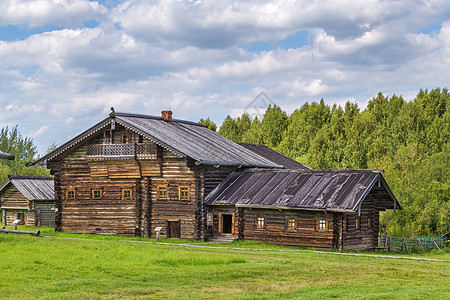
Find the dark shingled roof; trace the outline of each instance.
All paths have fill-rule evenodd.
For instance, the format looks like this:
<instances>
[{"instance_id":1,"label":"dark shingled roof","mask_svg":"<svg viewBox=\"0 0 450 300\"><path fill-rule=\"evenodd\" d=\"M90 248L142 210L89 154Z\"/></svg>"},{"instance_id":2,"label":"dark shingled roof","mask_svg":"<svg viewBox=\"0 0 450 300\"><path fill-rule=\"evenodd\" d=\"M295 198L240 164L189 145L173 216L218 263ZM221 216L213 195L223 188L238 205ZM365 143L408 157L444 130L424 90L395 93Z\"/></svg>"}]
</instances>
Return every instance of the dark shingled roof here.
<instances>
[{"instance_id":1,"label":"dark shingled roof","mask_svg":"<svg viewBox=\"0 0 450 300\"><path fill-rule=\"evenodd\" d=\"M401 207L382 176L380 170L319 170L297 171L268 170L262 171L234 172L206 197L205 203L211 205L234 205L243 207L322 210L335 211L356 211L369 192L377 185L377 193L386 208L394 208L401 209Z\"/></svg>"},{"instance_id":2,"label":"dark shingled roof","mask_svg":"<svg viewBox=\"0 0 450 300\"><path fill-rule=\"evenodd\" d=\"M288 169L299 169L308 170L312 168L310 168L293 159L282 154L272 149L265 145L254 144L244 143L238 143L247 149L252 151L276 164L281 165Z\"/></svg>"},{"instance_id":3,"label":"dark shingled roof","mask_svg":"<svg viewBox=\"0 0 450 300\"><path fill-rule=\"evenodd\" d=\"M36 200L54 200L54 179L51 177L22 176L14 176L10 175L8 181L3 184L0 188L0 193L2 193L10 184L16 187L27 199L31 201Z\"/></svg>"},{"instance_id":4,"label":"dark shingled roof","mask_svg":"<svg viewBox=\"0 0 450 300\"><path fill-rule=\"evenodd\" d=\"M123 113L113 113L106 119L82 133L32 164L37 165L46 164L46 161L53 159L108 126L113 122L121 125L179 156L192 158L197 164L231 166L256 167L271 168L285 168L281 165L279 165L249 150L209 129L205 126L194 122L174 119L169 123L158 117L143 115Z\"/></svg>"}]
</instances>

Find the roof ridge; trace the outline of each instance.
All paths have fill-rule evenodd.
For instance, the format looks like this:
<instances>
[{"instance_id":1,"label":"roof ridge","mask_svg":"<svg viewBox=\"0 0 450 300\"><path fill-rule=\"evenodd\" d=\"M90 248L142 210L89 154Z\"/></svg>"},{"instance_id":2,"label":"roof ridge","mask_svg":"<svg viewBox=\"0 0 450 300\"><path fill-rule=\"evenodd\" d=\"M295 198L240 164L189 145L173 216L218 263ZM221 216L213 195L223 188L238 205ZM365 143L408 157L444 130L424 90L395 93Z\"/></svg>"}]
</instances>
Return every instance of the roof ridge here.
<instances>
[{"instance_id":1,"label":"roof ridge","mask_svg":"<svg viewBox=\"0 0 450 300\"><path fill-rule=\"evenodd\" d=\"M131 113L121 112L115 112L115 115L121 117L119 116L128 117L132 117L148 119L160 120L163 121L161 117L148 115ZM186 120L178 119L172 119L171 123L181 123L194 125L207 128L207 126L196 122Z\"/></svg>"},{"instance_id":2,"label":"roof ridge","mask_svg":"<svg viewBox=\"0 0 450 300\"><path fill-rule=\"evenodd\" d=\"M8 175L9 179L31 179L50 180L54 180L54 177L44 176L31 176L13 175Z\"/></svg>"}]
</instances>

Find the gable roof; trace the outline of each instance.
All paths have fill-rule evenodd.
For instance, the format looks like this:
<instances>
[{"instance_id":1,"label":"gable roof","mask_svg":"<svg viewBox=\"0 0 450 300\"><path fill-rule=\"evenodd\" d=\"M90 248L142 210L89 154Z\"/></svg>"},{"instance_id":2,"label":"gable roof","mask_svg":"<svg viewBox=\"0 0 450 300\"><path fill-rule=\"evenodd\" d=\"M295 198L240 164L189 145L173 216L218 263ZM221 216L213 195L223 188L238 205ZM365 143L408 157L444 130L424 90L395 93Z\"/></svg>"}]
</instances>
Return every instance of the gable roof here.
<instances>
[{"instance_id":1,"label":"gable roof","mask_svg":"<svg viewBox=\"0 0 450 300\"><path fill-rule=\"evenodd\" d=\"M9 175L9 180L3 184L0 188L0 193L7 189L8 186L12 185L16 187L27 199L31 201L36 200L54 200L54 179L51 177L24 176L15 176Z\"/></svg>"},{"instance_id":2,"label":"gable roof","mask_svg":"<svg viewBox=\"0 0 450 300\"><path fill-rule=\"evenodd\" d=\"M252 151L276 164L281 165L288 169L298 169L309 170L312 169L291 158L284 155L272 149L265 145L245 143L237 143L247 149Z\"/></svg>"},{"instance_id":3,"label":"gable roof","mask_svg":"<svg viewBox=\"0 0 450 300\"><path fill-rule=\"evenodd\" d=\"M16 157L14 155L7 153L3 153L5 152L0 151L0 159L5 159L12 160Z\"/></svg>"},{"instance_id":4,"label":"gable roof","mask_svg":"<svg viewBox=\"0 0 450 300\"><path fill-rule=\"evenodd\" d=\"M385 208L394 208L401 209L401 207L382 176L380 170L320 170L292 171L272 170L270 171L258 171L234 172L228 177L206 197L205 203L212 205L233 205L243 207L266 208L299 209L334 211L357 211L360 207L361 203L376 184L377 194Z\"/></svg>"},{"instance_id":5,"label":"gable roof","mask_svg":"<svg viewBox=\"0 0 450 300\"><path fill-rule=\"evenodd\" d=\"M231 166L274 168L285 168L281 165L279 165L245 148L209 129L205 126L194 122L174 119L169 123L158 117L144 115L124 113L111 113L109 117L80 134L32 164L33 165L41 165L57 157L66 151L80 143L101 130L112 124L119 124L132 131L142 136L182 158L192 158L197 164Z\"/></svg>"}]
</instances>

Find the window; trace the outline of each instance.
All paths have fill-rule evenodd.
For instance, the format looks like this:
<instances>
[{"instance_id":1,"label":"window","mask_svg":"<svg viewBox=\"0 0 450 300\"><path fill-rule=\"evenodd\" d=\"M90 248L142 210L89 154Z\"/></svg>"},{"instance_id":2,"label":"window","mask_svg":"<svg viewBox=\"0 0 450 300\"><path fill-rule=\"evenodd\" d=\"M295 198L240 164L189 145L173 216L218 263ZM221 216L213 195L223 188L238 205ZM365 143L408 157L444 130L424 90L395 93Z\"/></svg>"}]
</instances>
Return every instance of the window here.
<instances>
[{"instance_id":1,"label":"window","mask_svg":"<svg viewBox=\"0 0 450 300\"><path fill-rule=\"evenodd\" d=\"M297 225L296 218L292 217L290 217L289 219L288 217L287 225L287 229L290 230L295 230L297 226L295 225Z\"/></svg>"},{"instance_id":2,"label":"window","mask_svg":"<svg viewBox=\"0 0 450 300\"><path fill-rule=\"evenodd\" d=\"M67 189L66 192L66 199L69 200L74 200L75 198L75 189Z\"/></svg>"},{"instance_id":3,"label":"window","mask_svg":"<svg viewBox=\"0 0 450 300\"><path fill-rule=\"evenodd\" d=\"M265 217L263 216L257 216L256 219L256 228L261 229L265 228Z\"/></svg>"},{"instance_id":4,"label":"window","mask_svg":"<svg viewBox=\"0 0 450 300\"><path fill-rule=\"evenodd\" d=\"M327 221L325 217L320 217L318 220L318 230L321 231L326 231L327 229Z\"/></svg>"},{"instance_id":5,"label":"window","mask_svg":"<svg viewBox=\"0 0 450 300\"><path fill-rule=\"evenodd\" d=\"M129 134L122 134L122 143L125 144L130 142L131 140L131 138Z\"/></svg>"},{"instance_id":6,"label":"window","mask_svg":"<svg viewBox=\"0 0 450 300\"><path fill-rule=\"evenodd\" d=\"M131 199L132 197L132 189L122 189L122 199Z\"/></svg>"},{"instance_id":7,"label":"window","mask_svg":"<svg viewBox=\"0 0 450 300\"><path fill-rule=\"evenodd\" d=\"M159 185L157 188L157 199L167 199L167 185Z\"/></svg>"},{"instance_id":8,"label":"window","mask_svg":"<svg viewBox=\"0 0 450 300\"><path fill-rule=\"evenodd\" d=\"M180 186L179 189L179 199L182 200L189 200L189 187L187 186Z\"/></svg>"},{"instance_id":9,"label":"window","mask_svg":"<svg viewBox=\"0 0 450 300\"><path fill-rule=\"evenodd\" d=\"M92 192L92 199L101 199L103 195L102 190L100 189L93 189Z\"/></svg>"},{"instance_id":10,"label":"window","mask_svg":"<svg viewBox=\"0 0 450 300\"><path fill-rule=\"evenodd\" d=\"M356 216L355 219L355 227L356 229L360 229L361 228L360 224L361 218L360 216Z\"/></svg>"},{"instance_id":11,"label":"window","mask_svg":"<svg viewBox=\"0 0 450 300\"><path fill-rule=\"evenodd\" d=\"M344 231L347 231L348 225L348 219L347 214L345 214L343 215L342 226Z\"/></svg>"}]
</instances>

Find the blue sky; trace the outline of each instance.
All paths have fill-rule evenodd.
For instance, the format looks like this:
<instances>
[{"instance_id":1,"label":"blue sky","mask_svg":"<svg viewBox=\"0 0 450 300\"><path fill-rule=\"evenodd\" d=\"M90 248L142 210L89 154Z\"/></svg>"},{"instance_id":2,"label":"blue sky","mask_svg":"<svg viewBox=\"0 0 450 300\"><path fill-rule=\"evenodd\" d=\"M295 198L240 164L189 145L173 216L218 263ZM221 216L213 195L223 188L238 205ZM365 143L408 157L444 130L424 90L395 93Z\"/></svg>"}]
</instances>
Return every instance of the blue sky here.
<instances>
[{"instance_id":1,"label":"blue sky","mask_svg":"<svg viewBox=\"0 0 450 300\"><path fill-rule=\"evenodd\" d=\"M59 145L106 117L112 105L118 111L159 115L161 110L171 108L176 118L196 121L210 116L219 125L229 113L235 118L244 112L253 113L251 103L262 91L289 113L307 102L318 101L322 98L330 105L353 101L364 107L368 99L380 92L401 95L408 100L412 100L420 89L446 88L450 77L450 6L445 0L403 1L315 1L211 1L191 0L167 1L125 0L121 1L53 0L2 0L0 7L0 128L17 125L22 134L33 139L42 155L53 142Z\"/></svg>"}]
</instances>

